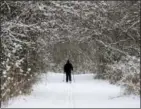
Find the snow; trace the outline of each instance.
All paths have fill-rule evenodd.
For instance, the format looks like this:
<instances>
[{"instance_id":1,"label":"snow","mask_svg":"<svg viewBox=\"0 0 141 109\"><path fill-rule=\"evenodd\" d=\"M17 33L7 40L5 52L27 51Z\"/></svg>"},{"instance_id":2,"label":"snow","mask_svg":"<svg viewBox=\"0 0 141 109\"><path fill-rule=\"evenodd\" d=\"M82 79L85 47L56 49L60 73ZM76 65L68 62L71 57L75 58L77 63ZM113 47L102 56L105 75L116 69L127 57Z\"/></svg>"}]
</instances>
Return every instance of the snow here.
<instances>
[{"instance_id":1,"label":"snow","mask_svg":"<svg viewBox=\"0 0 141 109\"><path fill-rule=\"evenodd\" d=\"M100 80L95 80L93 74L78 74L73 76L73 82L71 83L65 83L64 81L65 77L63 74L59 73L53 73L49 72L51 73L41 75L41 81L33 86L33 91L31 95L25 96L20 96L13 99L9 101L9 106L8 104L7 108L139 108L140 106L140 98L136 96L122 96L122 91L120 87L119 86L111 85L108 81Z\"/></svg>"},{"instance_id":2,"label":"snow","mask_svg":"<svg viewBox=\"0 0 141 109\"><path fill-rule=\"evenodd\" d=\"M3 75L6 75L7 71L4 70L3 73Z\"/></svg>"},{"instance_id":3,"label":"snow","mask_svg":"<svg viewBox=\"0 0 141 109\"><path fill-rule=\"evenodd\" d=\"M28 71L31 71L31 68L28 68Z\"/></svg>"}]
</instances>

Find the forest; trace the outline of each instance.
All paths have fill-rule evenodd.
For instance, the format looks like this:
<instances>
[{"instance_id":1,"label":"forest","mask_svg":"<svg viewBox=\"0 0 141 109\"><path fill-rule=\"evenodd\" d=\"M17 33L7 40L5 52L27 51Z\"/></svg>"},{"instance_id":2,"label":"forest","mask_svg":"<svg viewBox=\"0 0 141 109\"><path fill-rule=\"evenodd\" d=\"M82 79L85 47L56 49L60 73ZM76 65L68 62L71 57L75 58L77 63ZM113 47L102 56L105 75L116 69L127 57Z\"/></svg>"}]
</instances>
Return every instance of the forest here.
<instances>
[{"instance_id":1,"label":"forest","mask_svg":"<svg viewBox=\"0 0 141 109\"><path fill-rule=\"evenodd\" d=\"M47 73L48 71L57 72L63 72L63 66L68 58L74 64L74 72L78 74L90 72L96 74L96 77L93 79L100 79L109 80L110 83L119 85L125 88L125 94L131 94L140 95L140 0L126 1L101 1L103 0L95 1L44 1L46 0L38 1L11 1L5 0L1 2L0 18L1 20L0 49L0 53L1 91L1 101L4 102L8 100L13 97L23 94L30 94L32 91L32 85L36 83L39 79L38 77L43 73Z\"/></svg>"}]
</instances>

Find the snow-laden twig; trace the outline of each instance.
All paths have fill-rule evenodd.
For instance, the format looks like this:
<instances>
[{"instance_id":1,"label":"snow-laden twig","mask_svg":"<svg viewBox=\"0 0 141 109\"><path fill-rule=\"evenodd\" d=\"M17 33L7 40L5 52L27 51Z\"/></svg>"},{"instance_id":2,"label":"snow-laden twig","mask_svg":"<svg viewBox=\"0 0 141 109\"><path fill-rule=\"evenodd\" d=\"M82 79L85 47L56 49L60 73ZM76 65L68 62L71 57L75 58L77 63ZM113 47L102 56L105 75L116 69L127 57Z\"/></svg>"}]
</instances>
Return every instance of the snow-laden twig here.
<instances>
[{"instance_id":1,"label":"snow-laden twig","mask_svg":"<svg viewBox=\"0 0 141 109\"><path fill-rule=\"evenodd\" d=\"M123 54L127 56L129 56L129 54L123 51L113 47L107 44L106 44L101 40L95 39L95 40L104 46L118 52Z\"/></svg>"},{"instance_id":2,"label":"snow-laden twig","mask_svg":"<svg viewBox=\"0 0 141 109\"><path fill-rule=\"evenodd\" d=\"M3 2L6 4L6 5L10 14L11 10L10 7L6 1Z\"/></svg>"}]
</instances>

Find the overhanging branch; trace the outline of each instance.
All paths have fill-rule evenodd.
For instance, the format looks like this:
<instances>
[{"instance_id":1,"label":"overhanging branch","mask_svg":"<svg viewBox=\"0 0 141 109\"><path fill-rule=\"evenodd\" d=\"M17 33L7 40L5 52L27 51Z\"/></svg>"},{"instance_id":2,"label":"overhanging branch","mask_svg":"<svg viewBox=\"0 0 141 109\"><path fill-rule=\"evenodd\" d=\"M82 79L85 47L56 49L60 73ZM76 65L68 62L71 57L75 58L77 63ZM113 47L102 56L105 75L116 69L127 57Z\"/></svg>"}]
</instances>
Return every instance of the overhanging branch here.
<instances>
[{"instance_id":1,"label":"overhanging branch","mask_svg":"<svg viewBox=\"0 0 141 109\"><path fill-rule=\"evenodd\" d=\"M106 44L102 41L97 39L95 39L98 43L102 44L104 47L109 48L113 50L118 52L127 56L129 56L129 54L123 51L118 49Z\"/></svg>"}]
</instances>

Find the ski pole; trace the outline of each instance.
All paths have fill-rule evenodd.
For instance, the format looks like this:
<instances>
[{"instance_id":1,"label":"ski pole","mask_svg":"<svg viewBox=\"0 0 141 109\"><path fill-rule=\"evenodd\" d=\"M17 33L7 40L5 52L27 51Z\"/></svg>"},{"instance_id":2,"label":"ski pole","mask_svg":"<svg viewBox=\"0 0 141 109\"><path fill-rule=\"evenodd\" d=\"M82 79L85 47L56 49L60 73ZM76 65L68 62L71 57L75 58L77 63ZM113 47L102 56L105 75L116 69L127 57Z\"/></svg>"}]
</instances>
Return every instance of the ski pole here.
<instances>
[{"instance_id":1,"label":"ski pole","mask_svg":"<svg viewBox=\"0 0 141 109\"><path fill-rule=\"evenodd\" d=\"M73 75L73 79L75 83L75 81L74 74Z\"/></svg>"},{"instance_id":2,"label":"ski pole","mask_svg":"<svg viewBox=\"0 0 141 109\"><path fill-rule=\"evenodd\" d=\"M63 75L63 83L65 80L65 72Z\"/></svg>"}]
</instances>

